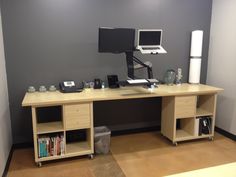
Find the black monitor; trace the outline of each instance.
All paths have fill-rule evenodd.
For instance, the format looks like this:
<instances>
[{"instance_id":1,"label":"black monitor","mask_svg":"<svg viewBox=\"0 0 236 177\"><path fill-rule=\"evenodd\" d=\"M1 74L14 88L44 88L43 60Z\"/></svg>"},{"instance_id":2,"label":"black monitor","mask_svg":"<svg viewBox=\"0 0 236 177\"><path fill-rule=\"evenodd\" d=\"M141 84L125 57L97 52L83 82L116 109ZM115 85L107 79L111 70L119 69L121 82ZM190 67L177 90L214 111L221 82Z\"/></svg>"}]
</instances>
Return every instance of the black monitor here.
<instances>
[{"instance_id":1,"label":"black monitor","mask_svg":"<svg viewBox=\"0 0 236 177\"><path fill-rule=\"evenodd\" d=\"M130 52L134 50L135 31L135 29L129 28L112 28L100 27L99 30L99 36L98 47L98 51L102 53L117 53Z\"/></svg>"}]
</instances>

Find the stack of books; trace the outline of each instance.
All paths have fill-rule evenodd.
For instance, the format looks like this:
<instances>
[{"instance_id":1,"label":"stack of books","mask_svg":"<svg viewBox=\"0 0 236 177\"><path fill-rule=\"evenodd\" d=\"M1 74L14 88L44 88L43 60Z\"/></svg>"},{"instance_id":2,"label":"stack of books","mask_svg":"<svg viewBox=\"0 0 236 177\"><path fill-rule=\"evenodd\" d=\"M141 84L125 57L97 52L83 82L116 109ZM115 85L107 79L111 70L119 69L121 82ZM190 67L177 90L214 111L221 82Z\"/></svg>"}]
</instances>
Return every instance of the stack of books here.
<instances>
[{"instance_id":1,"label":"stack of books","mask_svg":"<svg viewBox=\"0 0 236 177\"><path fill-rule=\"evenodd\" d=\"M47 136L46 138L46 136L38 138L38 154L39 158L52 156L63 155L64 155L65 151L65 140L63 135L58 135L53 137Z\"/></svg>"}]
</instances>

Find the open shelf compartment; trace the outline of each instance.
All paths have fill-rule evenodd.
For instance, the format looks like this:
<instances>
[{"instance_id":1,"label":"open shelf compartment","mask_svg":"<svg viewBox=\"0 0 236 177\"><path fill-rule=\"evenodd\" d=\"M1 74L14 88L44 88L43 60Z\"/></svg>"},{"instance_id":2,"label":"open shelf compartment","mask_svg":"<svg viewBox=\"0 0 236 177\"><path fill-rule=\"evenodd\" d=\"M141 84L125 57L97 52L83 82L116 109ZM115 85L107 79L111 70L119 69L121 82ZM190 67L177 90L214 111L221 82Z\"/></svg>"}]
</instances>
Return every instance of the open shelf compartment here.
<instances>
[{"instance_id":1,"label":"open shelf compartment","mask_svg":"<svg viewBox=\"0 0 236 177\"><path fill-rule=\"evenodd\" d=\"M200 138L201 137L208 137L213 135L214 128L213 125L213 120L214 122L213 116L202 116L200 117L196 117L195 122L195 126L194 130L195 128L194 132L195 136ZM202 121L204 119L206 120L206 124L205 131L203 130L204 128L202 127L204 126L199 124L203 124ZM206 131L207 129L207 133Z\"/></svg>"},{"instance_id":2,"label":"open shelf compartment","mask_svg":"<svg viewBox=\"0 0 236 177\"><path fill-rule=\"evenodd\" d=\"M40 123L37 124L37 134L43 134L47 133L60 132L64 130L63 127L63 123L60 121L56 121L56 122Z\"/></svg>"},{"instance_id":3,"label":"open shelf compartment","mask_svg":"<svg viewBox=\"0 0 236 177\"><path fill-rule=\"evenodd\" d=\"M175 137L175 141L179 141L183 140L190 139L194 136L194 117L190 117L192 118L187 118L177 119L176 122L176 128Z\"/></svg>"},{"instance_id":4,"label":"open shelf compartment","mask_svg":"<svg viewBox=\"0 0 236 177\"><path fill-rule=\"evenodd\" d=\"M37 107L36 110L36 132L37 134L41 134L57 132L63 131L64 129L62 117L62 107L60 106L51 106L47 107Z\"/></svg>"},{"instance_id":5,"label":"open shelf compartment","mask_svg":"<svg viewBox=\"0 0 236 177\"><path fill-rule=\"evenodd\" d=\"M216 96L213 94L209 95L199 95L197 98L197 103L196 116L213 116L215 108L215 106Z\"/></svg>"},{"instance_id":6,"label":"open shelf compartment","mask_svg":"<svg viewBox=\"0 0 236 177\"><path fill-rule=\"evenodd\" d=\"M70 154L74 153L78 154L78 153L82 154L82 153L86 154L90 152L91 148L88 143L87 141L81 141L83 142L79 142L67 143L66 146L66 154Z\"/></svg>"},{"instance_id":7,"label":"open shelf compartment","mask_svg":"<svg viewBox=\"0 0 236 177\"><path fill-rule=\"evenodd\" d=\"M54 159L61 158L65 153L65 139L64 132L58 132L56 133L51 133L41 134L37 136L38 155L38 158L42 161L46 159Z\"/></svg>"},{"instance_id":8,"label":"open shelf compartment","mask_svg":"<svg viewBox=\"0 0 236 177\"><path fill-rule=\"evenodd\" d=\"M76 130L66 131L66 155L73 155L71 154L77 155L81 155L93 153L92 151L92 147L90 141L90 133L91 129L79 129L81 130Z\"/></svg>"},{"instance_id":9,"label":"open shelf compartment","mask_svg":"<svg viewBox=\"0 0 236 177\"><path fill-rule=\"evenodd\" d=\"M62 121L62 106L50 106L46 107L37 107L36 110L37 123L42 123L51 122Z\"/></svg>"}]
</instances>

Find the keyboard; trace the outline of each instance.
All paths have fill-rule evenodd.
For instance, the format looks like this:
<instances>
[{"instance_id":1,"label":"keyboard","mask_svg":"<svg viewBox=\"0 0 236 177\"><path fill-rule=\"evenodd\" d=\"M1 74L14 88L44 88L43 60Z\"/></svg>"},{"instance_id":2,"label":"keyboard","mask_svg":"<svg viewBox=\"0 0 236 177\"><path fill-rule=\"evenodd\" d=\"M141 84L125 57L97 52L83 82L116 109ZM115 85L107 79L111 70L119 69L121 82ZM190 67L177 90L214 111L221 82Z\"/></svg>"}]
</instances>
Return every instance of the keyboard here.
<instances>
[{"instance_id":1,"label":"keyboard","mask_svg":"<svg viewBox=\"0 0 236 177\"><path fill-rule=\"evenodd\" d=\"M128 80L126 81L130 84L136 84L147 83L149 82L145 79L136 79L132 80Z\"/></svg>"},{"instance_id":2,"label":"keyboard","mask_svg":"<svg viewBox=\"0 0 236 177\"><path fill-rule=\"evenodd\" d=\"M142 47L143 50L154 50L161 49L159 47Z\"/></svg>"}]
</instances>

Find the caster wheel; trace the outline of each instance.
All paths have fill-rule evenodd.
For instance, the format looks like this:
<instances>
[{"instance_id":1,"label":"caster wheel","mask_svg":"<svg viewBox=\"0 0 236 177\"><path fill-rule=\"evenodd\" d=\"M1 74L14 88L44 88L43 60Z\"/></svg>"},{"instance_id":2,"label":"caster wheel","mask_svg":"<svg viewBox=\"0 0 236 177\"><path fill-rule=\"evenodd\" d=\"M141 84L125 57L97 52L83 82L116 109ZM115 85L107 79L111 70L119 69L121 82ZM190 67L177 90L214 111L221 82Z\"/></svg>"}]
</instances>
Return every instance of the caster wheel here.
<instances>
[{"instance_id":1,"label":"caster wheel","mask_svg":"<svg viewBox=\"0 0 236 177\"><path fill-rule=\"evenodd\" d=\"M173 145L178 146L178 143L177 142L173 142Z\"/></svg>"},{"instance_id":2,"label":"caster wheel","mask_svg":"<svg viewBox=\"0 0 236 177\"><path fill-rule=\"evenodd\" d=\"M39 168L42 167L42 163L40 162L38 162L37 165Z\"/></svg>"},{"instance_id":3,"label":"caster wheel","mask_svg":"<svg viewBox=\"0 0 236 177\"><path fill-rule=\"evenodd\" d=\"M94 159L94 155L92 154L90 154L89 157L89 159L92 159L90 160Z\"/></svg>"}]
</instances>

